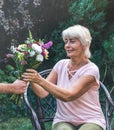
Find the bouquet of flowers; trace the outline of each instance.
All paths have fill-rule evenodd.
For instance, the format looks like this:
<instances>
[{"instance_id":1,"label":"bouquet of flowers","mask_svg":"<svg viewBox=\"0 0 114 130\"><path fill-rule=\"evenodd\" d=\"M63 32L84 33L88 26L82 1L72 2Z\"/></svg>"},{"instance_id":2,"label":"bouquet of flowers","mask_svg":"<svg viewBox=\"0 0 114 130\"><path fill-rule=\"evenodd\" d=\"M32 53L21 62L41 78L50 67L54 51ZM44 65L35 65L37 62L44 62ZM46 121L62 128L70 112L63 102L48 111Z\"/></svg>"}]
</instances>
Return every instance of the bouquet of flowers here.
<instances>
[{"instance_id":1,"label":"bouquet of flowers","mask_svg":"<svg viewBox=\"0 0 114 130\"><path fill-rule=\"evenodd\" d=\"M43 59L48 59L48 53L49 55L48 49L52 46L53 42L51 41L47 42L49 43L44 43L43 40L35 41L37 40L33 39L31 31L29 31L29 36L25 42L24 44L21 44L16 47L15 46L11 46L10 51L12 52L8 54L7 55L8 58L12 58L14 61L15 62L18 74L18 78L21 79L23 78L21 76L22 74L27 68L31 68L35 69L45 60ZM21 96L17 95L12 94L11 99L16 101L16 104L20 105L21 104L22 94Z\"/></svg>"}]
</instances>

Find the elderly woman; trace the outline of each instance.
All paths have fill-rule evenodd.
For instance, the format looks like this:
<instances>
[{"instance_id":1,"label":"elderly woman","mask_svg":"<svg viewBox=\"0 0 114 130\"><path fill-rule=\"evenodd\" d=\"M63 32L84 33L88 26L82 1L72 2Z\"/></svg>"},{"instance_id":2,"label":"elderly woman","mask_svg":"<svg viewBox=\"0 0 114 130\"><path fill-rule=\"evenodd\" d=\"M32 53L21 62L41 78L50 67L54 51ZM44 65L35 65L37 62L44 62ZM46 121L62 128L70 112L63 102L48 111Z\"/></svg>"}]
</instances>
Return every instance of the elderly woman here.
<instances>
[{"instance_id":1,"label":"elderly woman","mask_svg":"<svg viewBox=\"0 0 114 130\"><path fill-rule=\"evenodd\" d=\"M80 25L76 25L68 28L62 32L62 36L65 43L64 48L69 59L65 59L61 60L57 63L56 63L48 77L45 79L38 74L35 70L31 69L27 69L25 73L23 75L23 80L26 81L30 81L31 83L32 88L37 95L42 98L46 97L49 93L56 97L57 101L57 109L53 123L52 129L55 130L105 130L105 121L104 117L99 101L99 96L98 92L99 86L99 70L97 66L92 62L89 59L91 55L90 50L91 39L92 40L89 30L85 27Z\"/></svg>"}]
</instances>

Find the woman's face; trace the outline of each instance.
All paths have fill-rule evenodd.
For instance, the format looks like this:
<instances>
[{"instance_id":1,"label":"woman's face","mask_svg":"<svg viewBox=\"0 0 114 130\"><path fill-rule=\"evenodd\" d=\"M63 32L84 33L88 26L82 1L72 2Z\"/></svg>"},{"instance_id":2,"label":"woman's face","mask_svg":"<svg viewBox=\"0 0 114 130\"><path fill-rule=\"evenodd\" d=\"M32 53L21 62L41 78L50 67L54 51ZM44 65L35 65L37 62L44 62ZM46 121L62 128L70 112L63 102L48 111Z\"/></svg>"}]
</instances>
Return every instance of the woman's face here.
<instances>
[{"instance_id":1,"label":"woman's face","mask_svg":"<svg viewBox=\"0 0 114 130\"><path fill-rule=\"evenodd\" d=\"M84 55L84 47L81 43L77 38L68 38L68 36L65 40L65 43L64 48L66 51L68 57L72 58L75 57L73 58L79 57L79 58Z\"/></svg>"}]
</instances>

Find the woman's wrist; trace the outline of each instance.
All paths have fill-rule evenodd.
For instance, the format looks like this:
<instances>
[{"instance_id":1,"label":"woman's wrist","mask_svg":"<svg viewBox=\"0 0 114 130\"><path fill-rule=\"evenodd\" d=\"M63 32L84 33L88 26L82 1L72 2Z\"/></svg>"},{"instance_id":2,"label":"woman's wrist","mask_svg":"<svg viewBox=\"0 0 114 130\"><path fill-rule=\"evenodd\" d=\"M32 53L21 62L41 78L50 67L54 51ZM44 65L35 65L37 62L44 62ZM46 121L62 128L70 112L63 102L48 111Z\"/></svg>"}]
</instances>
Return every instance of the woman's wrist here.
<instances>
[{"instance_id":1,"label":"woman's wrist","mask_svg":"<svg viewBox=\"0 0 114 130\"><path fill-rule=\"evenodd\" d=\"M45 80L42 76L38 81L38 83L40 86L44 86L45 82Z\"/></svg>"}]
</instances>

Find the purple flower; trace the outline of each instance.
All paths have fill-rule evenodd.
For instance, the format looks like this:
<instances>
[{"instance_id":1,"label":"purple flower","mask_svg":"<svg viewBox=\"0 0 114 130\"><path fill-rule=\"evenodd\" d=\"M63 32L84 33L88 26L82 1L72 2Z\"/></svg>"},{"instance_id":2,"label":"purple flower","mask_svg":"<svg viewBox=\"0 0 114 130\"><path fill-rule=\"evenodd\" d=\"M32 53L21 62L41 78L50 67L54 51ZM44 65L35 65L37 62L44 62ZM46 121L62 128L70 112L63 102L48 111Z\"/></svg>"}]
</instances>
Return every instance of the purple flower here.
<instances>
[{"instance_id":1,"label":"purple flower","mask_svg":"<svg viewBox=\"0 0 114 130\"><path fill-rule=\"evenodd\" d=\"M7 54L6 57L9 58L13 58L15 56L12 54Z\"/></svg>"},{"instance_id":2,"label":"purple flower","mask_svg":"<svg viewBox=\"0 0 114 130\"><path fill-rule=\"evenodd\" d=\"M32 44L27 44L29 49L30 47L31 49Z\"/></svg>"},{"instance_id":3,"label":"purple flower","mask_svg":"<svg viewBox=\"0 0 114 130\"><path fill-rule=\"evenodd\" d=\"M53 42L51 41L47 42L49 43L42 44L42 47L46 49L49 49L53 44Z\"/></svg>"}]
</instances>

